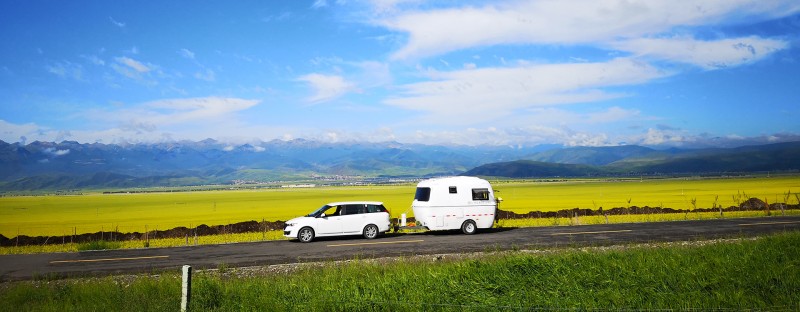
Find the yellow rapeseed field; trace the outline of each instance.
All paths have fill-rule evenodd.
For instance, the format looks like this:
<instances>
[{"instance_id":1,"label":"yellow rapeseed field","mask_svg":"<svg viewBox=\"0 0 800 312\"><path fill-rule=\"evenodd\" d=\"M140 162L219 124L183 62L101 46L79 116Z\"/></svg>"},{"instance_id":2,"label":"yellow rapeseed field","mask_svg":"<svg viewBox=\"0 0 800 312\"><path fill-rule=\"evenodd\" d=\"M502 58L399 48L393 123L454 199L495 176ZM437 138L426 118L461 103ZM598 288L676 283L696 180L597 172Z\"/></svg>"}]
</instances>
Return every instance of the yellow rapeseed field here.
<instances>
[{"instance_id":1,"label":"yellow rapeseed field","mask_svg":"<svg viewBox=\"0 0 800 312\"><path fill-rule=\"evenodd\" d=\"M18 235L41 236L57 236L105 231L142 232L149 230L164 230L179 226L192 227L202 224L219 225L253 220L282 221L308 213L329 201L368 200L383 201L395 218L404 212L413 217L410 207L414 194L415 184L385 186L363 186L186 192L142 193L132 194L92 194L68 196L10 196L0 198L0 234L10 238ZM553 182L491 180L498 196L503 198L501 209L522 213L530 211L552 211L575 208L586 208L590 209L637 206L665 207L681 209L706 208L716 205L727 207L753 196L771 203L782 202L797 204L796 192L800 192L800 177L795 176L716 179L638 179L619 181L597 180L569 180Z\"/></svg>"}]
</instances>

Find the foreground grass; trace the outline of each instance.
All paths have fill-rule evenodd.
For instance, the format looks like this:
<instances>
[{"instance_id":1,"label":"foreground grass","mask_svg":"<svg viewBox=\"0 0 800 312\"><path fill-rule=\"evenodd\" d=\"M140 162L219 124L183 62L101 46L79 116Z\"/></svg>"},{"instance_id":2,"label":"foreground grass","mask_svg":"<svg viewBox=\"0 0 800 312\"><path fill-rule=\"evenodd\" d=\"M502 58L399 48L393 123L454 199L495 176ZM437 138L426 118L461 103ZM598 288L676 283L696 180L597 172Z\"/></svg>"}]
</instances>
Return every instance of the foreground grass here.
<instances>
[{"instance_id":1,"label":"foreground grass","mask_svg":"<svg viewBox=\"0 0 800 312\"><path fill-rule=\"evenodd\" d=\"M355 261L301 267L289 273L263 273L248 277L231 278L224 268L217 272L196 272L194 281L192 311L246 311L265 310L288 311L411 311L426 310L461 311L551 309L562 310L612 309L683 310L800 310L800 232L791 232L759 238L708 243L639 245L619 248L597 248L489 254L465 260L426 261L418 258L378 261ZM95 311L108 310L145 311L168 311L178 309L180 293L180 278L177 273L133 278L109 278L68 281L34 281L0 285L0 311Z\"/></svg>"}]
</instances>

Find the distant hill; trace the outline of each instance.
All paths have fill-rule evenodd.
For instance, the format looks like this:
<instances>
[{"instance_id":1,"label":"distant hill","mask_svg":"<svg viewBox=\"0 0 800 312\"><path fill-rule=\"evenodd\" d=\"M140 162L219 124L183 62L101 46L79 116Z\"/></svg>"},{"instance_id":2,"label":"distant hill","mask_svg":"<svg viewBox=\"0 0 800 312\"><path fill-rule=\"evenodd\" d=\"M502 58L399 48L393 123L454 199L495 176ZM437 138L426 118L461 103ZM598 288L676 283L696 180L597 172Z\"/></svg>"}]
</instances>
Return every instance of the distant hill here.
<instances>
[{"instance_id":1,"label":"distant hill","mask_svg":"<svg viewBox=\"0 0 800 312\"><path fill-rule=\"evenodd\" d=\"M600 167L586 165L564 164L550 163L527 160L518 160L509 162L493 163L480 166L465 172L464 175L473 176L484 176L507 177L519 178L528 177L574 177L604 175L608 173Z\"/></svg>"},{"instance_id":2,"label":"distant hill","mask_svg":"<svg viewBox=\"0 0 800 312\"><path fill-rule=\"evenodd\" d=\"M702 174L719 174L776 171L795 172L800 171L800 141L757 146L748 146L728 149L672 150L661 151L639 147L622 148L588 147L568 148L536 154L525 159L549 159L554 162L549 163L527 160L485 164L465 172L464 175L473 175L520 178L525 177L572 177L606 175L610 176L621 175Z\"/></svg>"},{"instance_id":3,"label":"distant hill","mask_svg":"<svg viewBox=\"0 0 800 312\"><path fill-rule=\"evenodd\" d=\"M655 150L650 148L638 146L614 146L610 147L577 147L551 150L537 153L524 159L541 162L568 164L580 164L598 166L606 165L618 161L631 158L653 157L669 155L669 152Z\"/></svg>"},{"instance_id":4,"label":"distant hill","mask_svg":"<svg viewBox=\"0 0 800 312\"><path fill-rule=\"evenodd\" d=\"M648 173L706 173L729 172L799 171L800 169L800 141L757 146L750 146L728 149L706 149L688 152L675 153L671 155L624 159L610 164L608 168L618 172L622 171Z\"/></svg>"},{"instance_id":5,"label":"distant hill","mask_svg":"<svg viewBox=\"0 0 800 312\"><path fill-rule=\"evenodd\" d=\"M229 184L235 181L251 181L255 182L297 180L323 176L398 177L420 177L464 174L469 175L507 177L567 177L684 174L716 174L764 171L800 171L800 142L795 142L724 149L679 149L659 150L641 146L583 147L534 146L530 147L488 146L437 146L391 142L379 143L326 143L304 140L258 142L234 145L208 139L197 142L188 141L151 144L82 144L75 142L34 142L27 144L0 142L0 191L21 191L199 185L204 184Z\"/></svg>"},{"instance_id":6,"label":"distant hill","mask_svg":"<svg viewBox=\"0 0 800 312\"><path fill-rule=\"evenodd\" d=\"M235 180L262 181L307 179L313 175L338 175L371 177L392 176L456 175L483 163L517 159L542 151L542 147L474 146L434 146L393 142L379 143L326 143L304 140L257 142L248 144L234 145L208 139L197 142L188 141L151 144L82 144L70 141L59 142L34 142L27 144L0 142L0 191L153 186L173 186L218 183L230 183Z\"/></svg>"}]
</instances>

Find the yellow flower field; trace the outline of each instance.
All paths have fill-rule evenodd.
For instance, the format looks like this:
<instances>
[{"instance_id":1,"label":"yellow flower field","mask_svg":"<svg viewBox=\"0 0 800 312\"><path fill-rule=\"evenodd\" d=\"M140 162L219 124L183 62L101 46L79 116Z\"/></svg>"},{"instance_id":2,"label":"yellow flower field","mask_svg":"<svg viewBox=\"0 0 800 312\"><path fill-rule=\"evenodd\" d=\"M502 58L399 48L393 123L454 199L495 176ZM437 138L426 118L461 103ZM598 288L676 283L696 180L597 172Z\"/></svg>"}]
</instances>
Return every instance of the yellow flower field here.
<instances>
[{"instance_id":1,"label":"yellow flower field","mask_svg":"<svg viewBox=\"0 0 800 312\"><path fill-rule=\"evenodd\" d=\"M12 196L0 197L0 233L10 239L18 235L41 236L59 236L76 234L117 231L122 233L164 230L180 226L191 228L201 224L221 225L253 220L282 221L308 213L328 202L354 200L372 200L384 202L394 218L403 213L413 216L410 206L414 196L415 184L378 186L325 187L302 189L277 189L121 194L93 194L66 196ZM490 180L502 199L501 209L520 213L578 208L590 209L637 206L666 207L679 209L710 208L714 205L726 207L733 206L749 197L755 197L770 203L781 202L797 205L797 196L794 192L800 192L800 176L781 176L777 177L714 179L697 179L687 178L673 179L589 180L568 180L553 182Z\"/></svg>"}]
</instances>

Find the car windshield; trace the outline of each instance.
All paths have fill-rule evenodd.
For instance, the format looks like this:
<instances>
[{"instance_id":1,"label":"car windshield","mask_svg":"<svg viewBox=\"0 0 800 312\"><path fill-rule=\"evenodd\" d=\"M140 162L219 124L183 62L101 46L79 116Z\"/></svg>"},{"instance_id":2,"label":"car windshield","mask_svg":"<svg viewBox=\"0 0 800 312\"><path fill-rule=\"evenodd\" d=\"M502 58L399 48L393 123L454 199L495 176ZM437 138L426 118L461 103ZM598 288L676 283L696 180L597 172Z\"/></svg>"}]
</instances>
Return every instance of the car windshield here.
<instances>
[{"instance_id":1,"label":"car windshield","mask_svg":"<svg viewBox=\"0 0 800 312\"><path fill-rule=\"evenodd\" d=\"M318 217L324 212L328 209L332 207L331 206L325 205L323 206L311 213L305 216L310 217Z\"/></svg>"}]
</instances>

